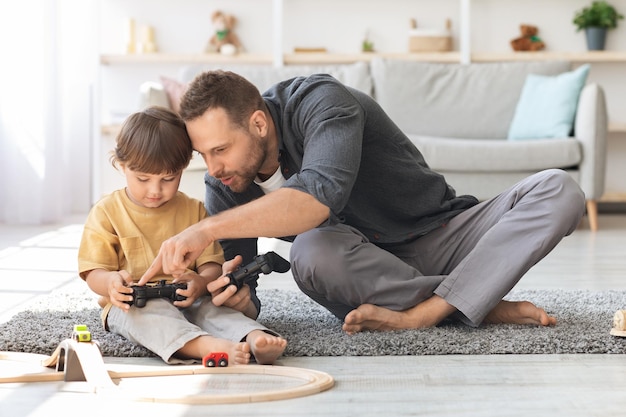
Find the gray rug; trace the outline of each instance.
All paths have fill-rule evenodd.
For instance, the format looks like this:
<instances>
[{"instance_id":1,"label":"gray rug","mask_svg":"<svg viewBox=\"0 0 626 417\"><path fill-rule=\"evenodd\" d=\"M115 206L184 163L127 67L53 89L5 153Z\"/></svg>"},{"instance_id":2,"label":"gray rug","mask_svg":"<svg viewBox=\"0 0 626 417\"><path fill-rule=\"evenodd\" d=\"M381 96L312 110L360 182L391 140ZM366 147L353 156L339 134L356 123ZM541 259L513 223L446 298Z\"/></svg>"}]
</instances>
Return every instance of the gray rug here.
<instances>
[{"instance_id":1,"label":"gray rug","mask_svg":"<svg viewBox=\"0 0 626 417\"><path fill-rule=\"evenodd\" d=\"M609 335L614 311L626 308L626 291L515 291L507 298L517 300L526 299L542 307L560 321L556 326L546 328L526 325L489 325L473 328L454 322L444 322L438 328L389 332L365 332L350 337L341 331L341 322L298 291L264 290L258 293L264 305L259 321L283 335L289 343L284 356L358 356L468 354L527 354L626 353L626 339ZM84 323L88 325L95 340L99 342L104 356L120 356L124 357L153 356L147 349L133 344L118 336L104 331L100 323L99 312L93 294L87 290L81 291L53 293L12 318L9 322L0 325L0 351L12 351L51 354L60 341L68 337L74 324Z\"/></svg>"}]
</instances>

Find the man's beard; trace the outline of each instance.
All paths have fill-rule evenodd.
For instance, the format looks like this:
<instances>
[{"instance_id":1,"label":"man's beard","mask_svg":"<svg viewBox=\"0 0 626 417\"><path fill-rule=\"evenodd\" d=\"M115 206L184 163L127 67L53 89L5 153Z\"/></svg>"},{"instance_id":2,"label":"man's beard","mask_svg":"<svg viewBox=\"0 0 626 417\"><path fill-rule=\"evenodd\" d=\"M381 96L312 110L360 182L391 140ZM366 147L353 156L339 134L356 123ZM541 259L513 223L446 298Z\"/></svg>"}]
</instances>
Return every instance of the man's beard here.
<instances>
[{"instance_id":1,"label":"man's beard","mask_svg":"<svg viewBox=\"0 0 626 417\"><path fill-rule=\"evenodd\" d=\"M267 154L264 140L260 138L253 138L258 145L251 148L246 160L250 161L250 165L243 166L241 170L234 173L235 177L233 183L228 186L233 192L240 193L245 191L255 180L260 169L266 158Z\"/></svg>"}]
</instances>

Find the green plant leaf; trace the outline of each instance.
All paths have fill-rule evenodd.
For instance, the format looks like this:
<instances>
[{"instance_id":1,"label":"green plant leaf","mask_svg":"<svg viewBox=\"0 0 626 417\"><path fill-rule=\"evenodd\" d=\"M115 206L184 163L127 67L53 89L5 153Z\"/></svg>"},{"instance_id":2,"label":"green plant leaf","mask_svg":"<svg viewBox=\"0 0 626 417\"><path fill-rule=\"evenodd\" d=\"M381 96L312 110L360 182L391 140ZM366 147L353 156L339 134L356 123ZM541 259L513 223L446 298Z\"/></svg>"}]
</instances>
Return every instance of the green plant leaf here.
<instances>
[{"instance_id":1,"label":"green plant leaf","mask_svg":"<svg viewBox=\"0 0 626 417\"><path fill-rule=\"evenodd\" d=\"M605 1L594 1L590 6L576 12L572 23L577 27L577 31L590 27L599 27L609 29L616 28L619 20L624 18L624 16L617 12L616 9Z\"/></svg>"}]
</instances>

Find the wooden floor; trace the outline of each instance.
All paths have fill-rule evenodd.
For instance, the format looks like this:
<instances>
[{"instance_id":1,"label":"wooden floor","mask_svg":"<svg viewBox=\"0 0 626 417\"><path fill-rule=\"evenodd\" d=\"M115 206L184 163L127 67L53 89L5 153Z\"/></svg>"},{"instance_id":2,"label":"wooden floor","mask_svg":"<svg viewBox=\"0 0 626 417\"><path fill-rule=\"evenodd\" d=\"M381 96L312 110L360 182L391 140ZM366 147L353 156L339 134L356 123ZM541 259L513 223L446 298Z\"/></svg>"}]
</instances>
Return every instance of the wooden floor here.
<instances>
[{"instance_id":1,"label":"wooden floor","mask_svg":"<svg viewBox=\"0 0 626 417\"><path fill-rule=\"evenodd\" d=\"M278 365L301 367L323 371L332 375L336 382L335 387L323 393L294 399L246 404L193 405L144 403L106 395L72 392L72 385L59 382L0 385L0 416L48 416L66 412L94 416L104 415L229 416L562 416L626 416L626 355L506 355L472 356L449 355L414 357L282 358ZM62 227L46 228L44 234L34 229L23 230L0 225L0 319L7 319L37 297L67 285L77 285L74 270L75 248L79 238L80 225L69 224ZM592 234L585 223L571 236L567 238L543 261L532 269L520 283L519 288L536 289L624 289L626 285L626 215L600 215L600 231ZM262 276L260 283L265 288L292 288L293 284L288 277ZM157 359L105 358L111 364L163 365ZM286 247L266 239L263 249L284 252ZM173 378L171 384L179 389L186 382ZM193 394L198 384L189 383L189 394ZM270 387L275 383L269 376L265 386ZM262 382L252 389L265 389ZM34 263L33 256L46 258ZM160 390L165 382L159 380Z\"/></svg>"}]
</instances>

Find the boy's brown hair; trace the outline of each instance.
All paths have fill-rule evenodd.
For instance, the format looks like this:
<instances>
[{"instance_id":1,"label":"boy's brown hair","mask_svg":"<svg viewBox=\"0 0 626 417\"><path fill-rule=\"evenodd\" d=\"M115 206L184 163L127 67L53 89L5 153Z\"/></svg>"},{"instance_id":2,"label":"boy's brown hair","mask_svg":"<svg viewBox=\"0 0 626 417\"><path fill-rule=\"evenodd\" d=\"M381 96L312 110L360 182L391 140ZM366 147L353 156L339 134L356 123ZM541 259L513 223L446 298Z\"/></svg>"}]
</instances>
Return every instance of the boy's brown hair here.
<instances>
[{"instance_id":1,"label":"boy's brown hair","mask_svg":"<svg viewBox=\"0 0 626 417\"><path fill-rule=\"evenodd\" d=\"M112 165L117 168L117 164L122 164L131 170L151 174L173 174L181 171L188 166L192 156L193 148L184 123L178 115L170 110L162 107L152 106L131 115L124 121L116 140L116 146L110 158Z\"/></svg>"}]
</instances>

